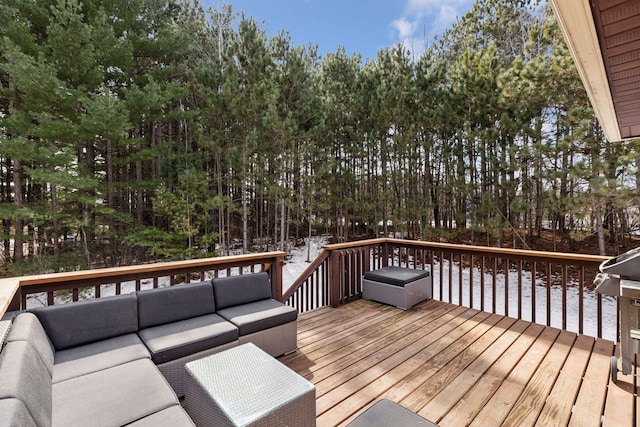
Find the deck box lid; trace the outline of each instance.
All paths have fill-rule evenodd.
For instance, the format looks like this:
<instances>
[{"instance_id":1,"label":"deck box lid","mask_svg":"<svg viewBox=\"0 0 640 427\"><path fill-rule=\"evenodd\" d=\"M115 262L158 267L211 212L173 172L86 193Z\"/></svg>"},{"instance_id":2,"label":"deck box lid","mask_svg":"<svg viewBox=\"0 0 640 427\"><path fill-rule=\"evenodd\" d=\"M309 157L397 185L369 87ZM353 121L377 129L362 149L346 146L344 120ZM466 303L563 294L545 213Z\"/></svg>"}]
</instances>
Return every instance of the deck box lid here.
<instances>
[{"instance_id":1,"label":"deck box lid","mask_svg":"<svg viewBox=\"0 0 640 427\"><path fill-rule=\"evenodd\" d=\"M375 281L392 285L404 287L407 284L422 278L430 276L430 272L427 270L421 270L392 266L388 266L377 270L366 272L364 275L364 279Z\"/></svg>"}]
</instances>

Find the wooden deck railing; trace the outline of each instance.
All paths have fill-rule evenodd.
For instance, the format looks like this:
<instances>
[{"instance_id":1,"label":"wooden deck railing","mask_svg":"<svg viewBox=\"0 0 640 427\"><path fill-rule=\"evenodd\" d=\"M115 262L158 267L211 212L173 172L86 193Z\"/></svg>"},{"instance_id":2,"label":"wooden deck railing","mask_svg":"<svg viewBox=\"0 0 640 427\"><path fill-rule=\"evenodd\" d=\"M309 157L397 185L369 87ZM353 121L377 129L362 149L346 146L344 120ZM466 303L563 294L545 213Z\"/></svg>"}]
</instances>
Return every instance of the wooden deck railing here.
<instances>
[{"instance_id":1,"label":"wooden deck railing","mask_svg":"<svg viewBox=\"0 0 640 427\"><path fill-rule=\"evenodd\" d=\"M232 256L159 263L122 267L28 276L0 279L0 318L8 311L29 309L28 299L38 296L40 305L54 305L58 300L71 301L87 298L94 298L148 288L203 280L221 275L241 274L248 272L266 271L270 274L272 293L276 299L282 300L282 265L286 252L269 252L257 254ZM125 286L131 289L123 290Z\"/></svg>"},{"instance_id":2,"label":"wooden deck railing","mask_svg":"<svg viewBox=\"0 0 640 427\"><path fill-rule=\"evenodd\" d=\"M447 302L569 330L584 334L616 340L618 335L617 300L594 293L592 283L600 264L609 257L560 253L531 251L391 239L376 239L349 243L324 246L322 253L292 285L284 295L284 300L301 312L326 305L336 306L361 296L363 272L391 265L431 270L435 298Z\"/></svg>"},{"instance_id":3,"label":"wooden deck railing","mask_svg":"<svg viewBox=\"0 0 640 427\"><path fill-rule=\"evenodd\" d=\"M362 276L365 272L389 265L431 270L435 299L518 318L594 336L617 340L617 300L593 292L592 282L598 267L608 257L517 250L392 239L374 239L343 244L325 245L320 255L286 291L282 294L282 264L286 253L277 252L205 259L12 278L0 280L0 317L8 310L24 310L37 299L40 305L55 304L58 300L71 301L122 293L140 289L204 279L210 277L256 271L268 271L271 276L273 295L302 312L329 305L334 307L360 297L362 289Z\"/></svg>"}]
</instances>

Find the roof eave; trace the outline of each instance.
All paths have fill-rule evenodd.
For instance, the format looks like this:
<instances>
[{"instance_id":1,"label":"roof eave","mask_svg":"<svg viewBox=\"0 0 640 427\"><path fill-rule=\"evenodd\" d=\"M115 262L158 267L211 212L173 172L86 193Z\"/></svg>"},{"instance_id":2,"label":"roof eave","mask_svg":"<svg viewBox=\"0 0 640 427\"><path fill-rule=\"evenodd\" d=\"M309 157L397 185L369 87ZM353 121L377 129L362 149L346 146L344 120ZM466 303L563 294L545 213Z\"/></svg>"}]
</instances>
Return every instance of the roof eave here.
<instances>
[{"instance_id":1,"label":"roof eave","mask_svg":"<svg viewBox=\"0 0 640 427\"><path fill-rule=\"evenodd\" d=\"M610 86L607 76L595 24L590 5L588 0L549 0L577 68L597 117L608 141L618 141L623 139L621 135Z\"/></svg>"}]
</instances>

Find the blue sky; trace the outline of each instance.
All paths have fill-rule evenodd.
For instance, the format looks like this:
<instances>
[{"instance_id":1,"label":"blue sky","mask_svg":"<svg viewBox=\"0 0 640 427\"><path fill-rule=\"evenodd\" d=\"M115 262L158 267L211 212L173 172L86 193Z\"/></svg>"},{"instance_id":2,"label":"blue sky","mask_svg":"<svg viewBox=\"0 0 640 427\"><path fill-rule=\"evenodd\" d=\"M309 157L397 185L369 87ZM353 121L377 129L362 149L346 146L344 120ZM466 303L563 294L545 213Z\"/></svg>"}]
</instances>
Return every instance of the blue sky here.
<instances>
[{"instance_id":1,"label":"blue sky","mask_svg":"<svg viewBox=\"0 0 640 427\"><path fill-rule=\"evenodd\" d=\"M348 54L361 53L365 59L375 59L379 49L401 42L414 53L419 55L424 49L425 45L431 44L435 35L440 34L471 8L474 0L225 0L238 12L244 11L245 15L254 17L260 24L264 21L268 36L273 36L283 29L291 35L294 45L318 44L320 55L324 56L329 52L335 52L339 46L343 46ZM205 4L216 7L220 0L205 0Z\"/></svg>"}]
</instances>

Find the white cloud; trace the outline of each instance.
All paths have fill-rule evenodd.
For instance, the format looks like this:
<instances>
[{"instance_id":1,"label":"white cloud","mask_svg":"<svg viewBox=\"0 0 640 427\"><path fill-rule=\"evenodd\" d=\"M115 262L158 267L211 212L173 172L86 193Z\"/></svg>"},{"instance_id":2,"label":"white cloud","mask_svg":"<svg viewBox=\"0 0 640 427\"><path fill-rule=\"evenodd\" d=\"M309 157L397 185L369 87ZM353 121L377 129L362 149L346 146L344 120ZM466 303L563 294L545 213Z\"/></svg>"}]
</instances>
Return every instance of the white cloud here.
<instances>
[{"instance_id":1,"label":"white cloud","mask_svg":"<svg viewBox=\"0 0 640 427\"><path fill-rule=\"evenodd\" d=\"M462 16L471 6L474 0L449 0L445 1L439 0L406 0L403 16L392 21L390 25L392 36L396 41L401 43L416 57L423 53L428 44L432 43L435 37L441 34L455 23L457 18Z\"/></svg>"},{"instance_id":2,"label":"white cloud","mask_svg":"<svg viewBox=\"0 0 640 427\"><path fill-rule=\"evenodd\" d=\"M416 30L417 22L408 20L403 17L399 19L394 20L391 24L392 29L398 32L398 39L402 40L409 37L413 36Z\"/></svg>"}]
</instances>

